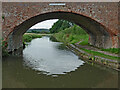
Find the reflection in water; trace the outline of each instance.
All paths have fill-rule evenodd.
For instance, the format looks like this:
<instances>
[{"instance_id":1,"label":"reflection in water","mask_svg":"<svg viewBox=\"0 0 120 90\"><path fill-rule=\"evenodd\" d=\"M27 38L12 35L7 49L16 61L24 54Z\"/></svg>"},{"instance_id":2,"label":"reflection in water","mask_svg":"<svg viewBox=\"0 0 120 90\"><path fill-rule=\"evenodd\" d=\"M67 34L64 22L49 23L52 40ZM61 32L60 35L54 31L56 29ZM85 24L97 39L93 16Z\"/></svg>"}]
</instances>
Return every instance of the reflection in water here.
<instances>
[{"instance_id":1,"label":"reflection in water","mask_svg":"<svg viewBox=\"0 0 120 90\"><path fill-rule=\"evenodd\" d=\"M118 75L117 71L112 70L104 67L104 68L99 65L94 64L94 65L89 64L84 62L84 61L78 59L78 57L63 46L62 43L57 42L53 42L49 40L49 37L44 37L40 39L35 39L24 49L23 53L23 57L16 57L12 56L4 58L3 59L3 88L114 88L118 87Z\"/></svg>"},{"instance_id":2,"label":"reflection in water","mask_svg":"<svg viewBox=\"0 0 120 90\"><path fill-rule=\"evenodd\" d=\"M60 42L54 42L50 41L48 37L42 37L44 38L39 38L32 41L28 47L26 47L23 53L23 57L26 65L36 70L40 71L44 71L44 73L47 72L46 74L48 75L55 74L65 74L65 72L69 72L74 71L81 65L83 65L84 61L80 60L78 60L78 57L74 54L71 52L64 49L62 50L59 48L58 50L59 45L61 45Z\"/></svg>"}]
</instances>

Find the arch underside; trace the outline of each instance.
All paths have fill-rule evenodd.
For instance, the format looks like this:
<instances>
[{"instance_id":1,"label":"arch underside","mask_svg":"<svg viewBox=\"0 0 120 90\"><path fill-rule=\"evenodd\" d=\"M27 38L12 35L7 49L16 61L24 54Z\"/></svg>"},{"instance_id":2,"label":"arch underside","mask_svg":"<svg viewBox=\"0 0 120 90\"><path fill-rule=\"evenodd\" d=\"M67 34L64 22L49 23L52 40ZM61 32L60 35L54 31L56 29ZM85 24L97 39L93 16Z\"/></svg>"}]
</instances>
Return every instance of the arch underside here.
<instances>
[{"instance_id":1,"label":"arch underside","mask_svg":"<svg viewBox=\"0 0 120 90\"><path fill-rule=\"evenodd\" d=\"M8 50L10 51L14 51L14 49L18 49L18 48L22 47L22 37L25 32L31 27L36 24L45 20L54 19L63 19L74 23L78 25L82 28L89 34L90 38L89 43L94 46L102 48L110 48L112 45L110 35L107 31L101 24L90 18L82 15L70 12L63 12L59 11L57 12L51 12L43 14L38 15L31 18L25 21L21 24L18 26L14 28L13 32L9 35L8 40Z\"/></svg>"}]
</instances>

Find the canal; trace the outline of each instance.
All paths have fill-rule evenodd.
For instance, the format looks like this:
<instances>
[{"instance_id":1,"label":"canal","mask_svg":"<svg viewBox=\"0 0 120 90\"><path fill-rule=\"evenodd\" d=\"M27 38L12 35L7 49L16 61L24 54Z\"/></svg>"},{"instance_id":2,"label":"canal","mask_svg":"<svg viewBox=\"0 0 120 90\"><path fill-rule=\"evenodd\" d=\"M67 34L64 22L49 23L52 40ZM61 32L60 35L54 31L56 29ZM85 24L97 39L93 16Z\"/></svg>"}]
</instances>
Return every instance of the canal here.
<instances>
[{"instance_id":1,"label":"canal","mask_svg":"<svg viewBox=\"0 0 120 90\"><path fill-rule=\"evenodd\" d=\"M3 88L113 88L118 87L118 75L117 71L95 64L86 62L86 61L79 59L78 56L77 56L68 49L67 49L63 43L59 42L52 42L54 41L50 40L50 37L44 36L45 37L33 39L30 43L28 43L23 51L23 56L20 57L12 56L7 57L3 58L2 66L3 68L3 73L2 71L3 77Z\"/></svg>"}]
</instances>

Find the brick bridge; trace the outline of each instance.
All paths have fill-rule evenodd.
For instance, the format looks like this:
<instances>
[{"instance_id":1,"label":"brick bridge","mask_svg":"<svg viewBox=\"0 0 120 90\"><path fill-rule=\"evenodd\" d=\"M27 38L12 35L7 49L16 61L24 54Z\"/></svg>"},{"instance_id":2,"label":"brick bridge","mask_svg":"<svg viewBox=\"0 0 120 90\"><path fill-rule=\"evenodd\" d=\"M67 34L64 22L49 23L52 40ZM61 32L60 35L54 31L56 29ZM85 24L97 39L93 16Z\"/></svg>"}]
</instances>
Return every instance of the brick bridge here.
<instances>
[{"instance_id":1,"label":"brick bridge","mask_svg":"<svg viewBox=\"0 0 120 90\"><path fill-rule=\"evenodd\" d=\"M3 2L2 5L2 17L3 21L2 19L3 26L2 24L3 36L4 40L6 40L8 44L8 51L13 51L23 46L22 39L22 35L32 26L42 21L50 19L62 19L67 20L71 22L73 22L80 26L89 34L90 38L89 42L90 44L98 47L107 48L117 48L118 46L118 41L120 40L120 36L118 34L118 3L116 2L71 2L61 3L65 5L51 5L51 3L45 2Z\"/></svg>"}]
</instances>

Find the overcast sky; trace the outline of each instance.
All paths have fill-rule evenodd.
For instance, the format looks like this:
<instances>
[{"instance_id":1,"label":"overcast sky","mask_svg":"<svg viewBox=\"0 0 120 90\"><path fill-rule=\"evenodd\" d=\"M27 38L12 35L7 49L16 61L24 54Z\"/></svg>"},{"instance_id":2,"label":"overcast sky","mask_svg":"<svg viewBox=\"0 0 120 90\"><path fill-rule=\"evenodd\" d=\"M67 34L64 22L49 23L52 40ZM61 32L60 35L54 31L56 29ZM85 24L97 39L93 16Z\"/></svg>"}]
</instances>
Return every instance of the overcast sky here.
<instances>
[{"instance_id":1,"label":"overcast sky","mask_svg":"<svg viewBox=\"0 0 120 90\"><path fill-rule=\"evenodd\" d=\"M30 29L39 29L43 28L47 29L51 28L53 24L57 21L59 20L57 19L50 19L52 20L47 20L39 23L31 27Z\"/></svg>"}]
</instances>

